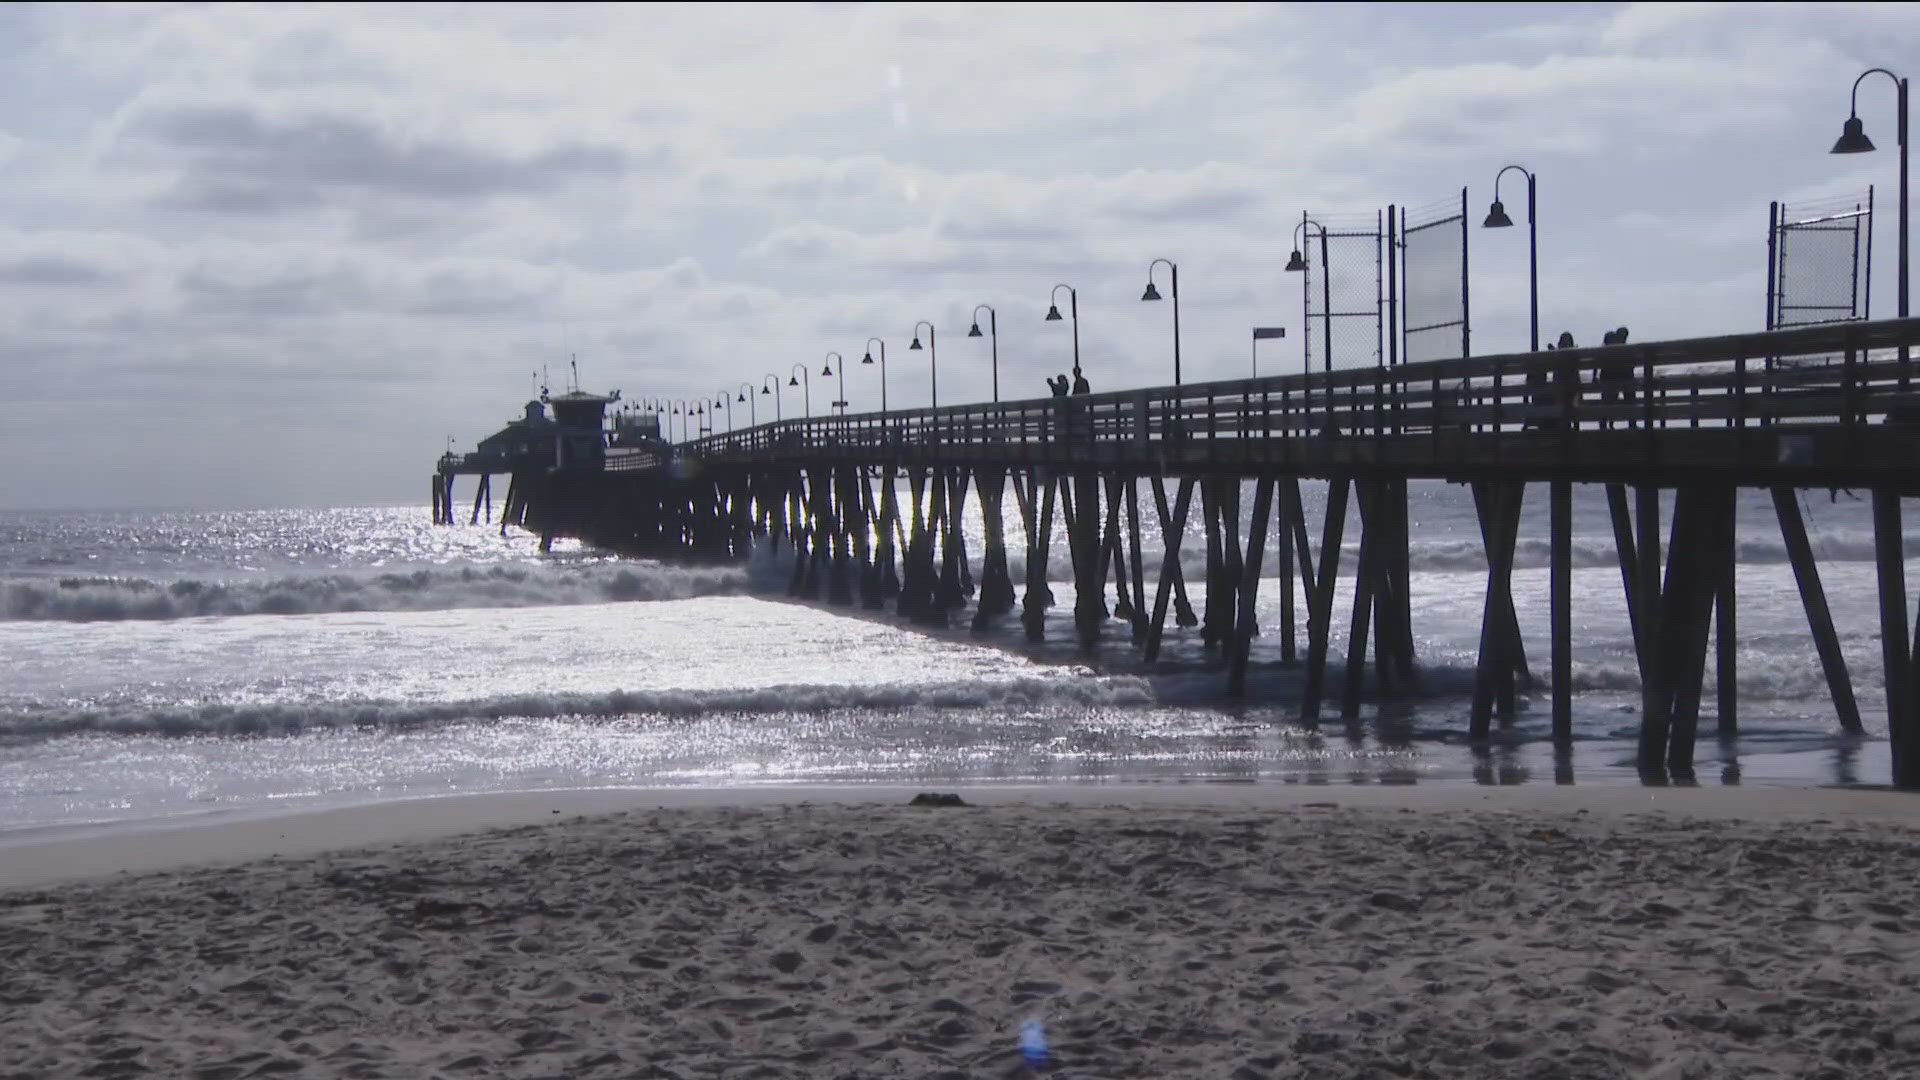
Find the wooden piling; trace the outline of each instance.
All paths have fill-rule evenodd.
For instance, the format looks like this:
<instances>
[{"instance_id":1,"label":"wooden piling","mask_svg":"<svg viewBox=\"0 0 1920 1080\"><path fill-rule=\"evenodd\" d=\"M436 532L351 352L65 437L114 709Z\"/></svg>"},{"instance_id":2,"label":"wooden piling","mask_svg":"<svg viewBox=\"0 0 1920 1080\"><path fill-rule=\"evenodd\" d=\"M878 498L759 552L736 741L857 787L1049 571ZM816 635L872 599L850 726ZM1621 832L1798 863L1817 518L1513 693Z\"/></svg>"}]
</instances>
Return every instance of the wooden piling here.
<instances>
[{"instance_id":1,"label":"wooden piling","mask_svg":"<svg viewBox=\"0 0 1920 1080\"><path fill-rule=\"evenodd\" d=\"M1240 609L1237 599L1242 575L1243 560L1241 544L1240 483L1238 477L1221 477L1219 484L1219 500L1223 563L1221 569L1221 584L1223 619L1221 638L1223 644L1230 642L1237 634ZM1248 628L1249 635L1258 637L1258 623Z\"/></svg>"},{"instance_id":2,"label":"wooden piling","mask_svg":"<svg viewBox=\"0 0 1920 1080\"><path fill-rule=\"evenodd\" d=\"M516 511L517 501L521 493L519 481L519 473L509 473L509 484L506 496L502 504L499 522L499 534L504 537L509 526L514 520Z\"/></svg>"},{"instance_id":3,"label":"wooden piling","mask_svg":"<svg viewBox=\"0 0 1920 1080\"><path fill-rule=\"evenodd\" d=\"M1104 600L1099 537L1100 512L1099 477L1090 470L1080 470L1074 476L1073 520L1070 525L1075 567L1075 618L1077 635L1083 645L1090 645L1098 639L1108 612Z\"/></svg>"},{"instance_id":4,"label":"wooden piling","mask_svg":"<svg viewBox=\"0 0 1920 1080\"><path fill-rule=\"evenodd\" d=\"M1035 642L1044 641L1044 624L1046 608L1053 602L1047 580L1047 565L1050 548L1055 495L1055 485L1047 469L1036 469L1033 475L1033 489L1040 493L1036 529L1029 532L1027 559L1027 586L1023 602L1023 625L1029 640Z\"/></svg>"},{"instance_id":5,"label":"wooden piling","mask_svg":"<svg viewBox=\"0 0 1920 1080\"><path fill-rule=\"evenodd\" d=\"M1349 479L1337 474L1329 483L1320 560L1309 615L1309 652L1302 698L1302 719L1310 722L1318 719L1321 709L1330 641L1332 604L1347 506Z\"/></svg>"},{"instance_id":6,"label":"wooden piling","mask_svg":"<svg viewBox=\"0 0 1920 1080\"><path fill-rule=\"evenodd\" d=\"M1795 490L1786 486L1774 486L1770 491L1784 542L1813 640L1839 723L1846 732L1858 734L1863 728L1846 661L1840 646Z\"/></svg>"},{"instance_id":7,"label":"wooden piling","mask_svg":"<svg viewBox=\"0 0 1920 1080\"><path fill-rule=\"evenodd\" d=\"M1669 728L1669 703L1666 676L1667 660L1662 652L1664 637L1661 581L1660 490L1655 484L1635 485L1636 551L1638 561L1636 577L1642 689L1642 712L1637 761L1643 774L1664 775Z\"/></svg>"},{"instance_id":8,"label":"wooden piling","mask_svg":"<svg viewBox=\"0 0 1920 1080\"><path fill-rule=\"evenodd\" d=\"M1130 475L1125 480L1127 511L1127 524L1132 574L1132 602L1131 635L1134 643L1139 644L1144 640L1149 619L1144 590L1144 567L1140 526L1138 477Z\"/></svg>"},{"instance_id":9,"label":"wooden piling","mask_svg":"<svg viewBox=\"0 0 1920 1080\"><path fill-rule=\"evenodd\" d=\"M1363 689L1370 618L1375 606L1381 533L1385 528L1380 496L1380 483L1357 480L1354 485L1360 512L1361 535L1357 559L1342 705L1342 718L1352 719L1358 716Z\"/></svg>"},{"instance_id":10,"label":"wooden piling","mask_svg":"<svg viewBox=\"0 0 1920 1080\"><path fill-rule=\"evenodd\" d=\"M1143 662L1150 664L1157 660L1164 630L1169 601L1179 580L1179 553L1184 539L1185 527L1195 481L1189 477L1180 478L1174 507L1170 515L1166 513L1163 485L1157 474L1153 480L1157 500L1161 503L1164 552L1161 571L1157 583L1153 614L1150 620L1143 650Z\"/></svg>"},{"instance_id":11,"label":"wooden piling","mask_svg":"<svg viewBox=\"0 0 1920 1080\"><path fill-rule=\"evenodd\" d=\"M1920 731L1915 730L1912 657L1909 651L1901 508L1901 497L1895 489L1876 487L1872 497L1885 691L1894 786L1920 788Z\"/></svg>"},{"instance_id":12,"label":"wooden piling","mask_svg":"<svg viewBox=\"0 0 1920 1080\"><path fill-rule=\"evenodd\" d=\"M1295 594L1293 575L1293 542L1287 493L1289 485L1297 485L1296 478L1288 477L1276 482L1280 488L1280 497L1275 500L1275 538L1278 585L1280 591L1281 625L1281 661L1287 665L1297 661Z\"/></svg>"},{"instance_id":13,"label":"wooden piling","mask_svg":"<svg viewBox=\"0 0 1920 1080\"><path fill-rule=\"evenodd\" d=\"M1216 477L1208 476L1200 480L1201 509L1206 540L1206 560L1201 628L1203 647L1210 648L1222 643L1228 617L1223 610L1227 602L1221 587L1225 560L1222 540L1220 482Z\"/></svg>"},{"instance_id":14,"label":"wooden piling","mask_svg":"<svg viewBox=\"0 0 1920 1080\"><path fill-rule=\"evenodd\" d=\"M976 632L985 629L993 620L1013 607L1015 596L1009 573L1005 537L1003 502L1007 472L998 468L985 468L979 472L975 485L981 513L985 549L983 553L980 584L972 627Z\"/></svg>"},{"instance_id":15,"label":"wooden piling","mask_svg":"<svg viewBox=\"0 0 1920 1080\"><path fill-rule=\"evenodd\" d=\"M1274 477L1263 475L1257 479L1246 557L1238 587L1238 609L1229 660L1229 693L1235 696L1244 696L1251 643L1254 633L1254 614L1260 577L1262 554L1265 547L1273 497Z\"/></svg>"},{"instance_id":16,"label":"wooden piling","mask_svg":"<svg viewBox=\"0 0 1920 1080\"><path fill-rule=\"evenodd\" d=\"M1571 720L1571 582L1572 494L1570 481L1554 480L1549 483L1550 607L1551 724L1553 740L1558 744L1569 743L1572 737Z\"/></svg>"},{"instance_id":17,"label":"wooden piling","mask_svg":"<svg viewBox=\"0 0 1920 1080\"><path fill-rule=\"evenodd\" d=\"M1185 585L1183 567L1175 561L1168 570L1162 572L1171 575L1176 625L1183 627L1195 626L1199 622L1189 601ZM1179 511L1177 525L1171 524L1168 505L1165 492L1163 475L1156 471L1151 478L1163 543L1168 542L1174 528L1184 529L1187 515L1186 511ZM1180 483L1184 484L1188 481L1183 478Z\"/></svg>"},{"instance_id":18,"label":"wooden piling","mask_svg":"<svg viewBox=\"0 0 1920 1080\"><path fill-rule=\"evenodd\" d=\"M1110 473L1105 476L1106 518L1105 535L1102 546L1103 553L1102 582L1107 581L1107 571L1111 568L1116 598L1111 610L1112 617L1135 622L1134 607L1130 596L1125 548L1123 543L1121 522L1123 478L1118 473Z\"/></svg>"},{"instance_id":19,"label":"wooden piling","mask_svg":"<svg viewBox=\"0 0 1920 1080\"><path fill-rule=\"evenodd\" d=\"M1517 621L1512 608L1510 587L1514 542L1525 485L1506 482L1475 483L1474 496L1488 562L1488 576L1483 602L1479 655L1476 667L1474 693L1470 710L1470 738L1488 738L1490 717L1497 702L1504 717L1512 714L1513 650L1518 641Z\"/></svg>"},{"instance_id":20,"label":"wooden piling","mask_svg":"<svg viewBox=\"0 0 1920 1080\"><path fill-rule=\"evenodd\" d=\"M1721 496L1724 522L1720 539L1721 545L1716 568L1719 574L1715 595L1714 631L1716 648L1717 732L1721 737L1729 737L1738 733L1738 654L1736 586L1738 577L1737 554L1737 521L1738 493L1736 488L1727 486Z\"/></svg>"}]
</instances>

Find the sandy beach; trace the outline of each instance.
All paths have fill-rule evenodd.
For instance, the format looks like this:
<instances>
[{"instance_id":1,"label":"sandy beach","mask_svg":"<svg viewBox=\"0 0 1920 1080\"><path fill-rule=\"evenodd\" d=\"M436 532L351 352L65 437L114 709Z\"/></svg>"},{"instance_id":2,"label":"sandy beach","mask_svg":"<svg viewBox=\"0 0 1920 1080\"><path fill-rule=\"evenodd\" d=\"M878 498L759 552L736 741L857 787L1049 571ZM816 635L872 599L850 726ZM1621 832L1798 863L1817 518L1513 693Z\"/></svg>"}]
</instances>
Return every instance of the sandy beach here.
<instances>
[{"instance_id":1,"label":"sandy beach","mask_svg":"<svg viewBox=\"0 0 1920 1080\"><path fill-rule=\"evenodd\" d=\"M1904 1077L1920 1074L1920 843L1912 796L1870 792L1418 789L1092 790L965 791L972 807L917 809L891 789L812 797L769 792L723 804L655 793L521 795L477 804L378 809L0 847L0 1077L994 1077L1026 1075L1022 1028L1042 1025L1051 1073L1065 1077Z\"/></svg>"}]
</instances>

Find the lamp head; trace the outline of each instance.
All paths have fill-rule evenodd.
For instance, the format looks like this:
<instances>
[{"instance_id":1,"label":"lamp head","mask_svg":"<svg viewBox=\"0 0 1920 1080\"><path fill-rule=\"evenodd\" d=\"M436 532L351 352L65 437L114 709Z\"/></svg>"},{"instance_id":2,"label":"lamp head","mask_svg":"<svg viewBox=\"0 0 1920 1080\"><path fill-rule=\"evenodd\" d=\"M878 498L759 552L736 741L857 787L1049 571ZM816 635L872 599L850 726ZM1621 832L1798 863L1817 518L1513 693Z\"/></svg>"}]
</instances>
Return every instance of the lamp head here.
<instances>
[{"instance_id":1,"label":"lamp head","mask_svg":"<svg viewBox=\"0 0 1920 1080\"><path fill-rule=\"evenodd\" d=\"M823 363L822 373L823 377L828 377L833 375L833 371L831 370L830 363Z\"/></svg>"},{"instance_id":2,"label":"lamp head","mask_svg":"<svg viewBox=\"0 0 1920 1080\"><path fill-rule=\"evenodd\" d=\"M1141 301L1158 301L1162 299L1154 283L1150 280L1145 289L1141 297Z\"/></svg>"},{"instance_id":3,"label":"lamp head","mask_svg":"<svg viewBox=\"0 0 1920 1080\"><path fill-rule=\"evenodd\" d=\"M1491 205L1490 210L1483 223L1483 227L1492 228L1512 227L1513 223L1505 210L1502 202L1496 199Z\"/></svg>"},{"instance_id":4,"label":"lamp head","mask_svg":"<svg viewBox=\"0 0 1920 1080\"><path fill-rule=\"evenodd\" d=\"M1062 317L1056 305L1050 305L1049 309L1043 321L1060 321Z\"/></svg>"},{"instance_id":5,"label":"lamp head","mask_svg":"<svg viewBox=\"0 0 1920 1080\"><path fill-rule=\"evenodd\" d=\"M1868 152L1875 150L1875 146L1864 133L1862 121L1855 114L1845 121L1842 134L1833 146L1830 152L1834 154L1844 154Z\"/></svg>"},{"instance_id":6,"label":"lamp head","mask_svg":"<svg viewBox=\"0 0 1920 1080\"><path fill-rule=\"evenodd\" d=\"M870 351L863 356L861 363L864 365L870 365L874 363L874 361Z\"/></svg>"},{"instance_id":7,"label":"lamp head","mask_svg":"<svg viewBox=\"0 0 1920 1080\"><path fill-rule=\"evenodd\" d=\"M798 386L799 382L798 377L790 374L790 379L787 385L790 387Z\"/></svg>"},{"instance_id":8,"label":"lamp head","mask_svg":"<svg viewBox=\"0 0 1920 1080\"><path fill-rule=\"evenodd\" d=\"M922 350L922 346L916 332L909 346L909 350Z\"/></svg>"},{"instance_id":9,"label":"lamp head","mask_svg":"<svg viewBox=\"0 0 1920 1080\"><path fill-rule=\"evenodd\" d=\"M1287 272L1304 272L1307 267L1301 251L1296 249L1291 252L1289 260L1284 269Z\"/></svg>"},{"instance_id":10,"label":"lamp head","mask_svg":"<svg viewBox=\"0 0 1920 1080\"><path fill-rule=\"evenodd\" d=\"M764 383L760 392L763 397L767 395L771 392Z\"/></svg>"},{"instance_id":11,"label":"lamp head","mask_svg":"<svg viewBox=\"0 0 1920 1080\"><path fill-rule=\"evenodd\" d=\"M973 338L977 338L983 336L982 332L979 327L976 320L972 325L967 336Z\"/></svg>"},{"instance_id":12,"label":"lamp head","mask_svg":"<svg viewBox=\"0 0 1920 1080\"><path fill-rule=\"evenodd\" d=\"M744 392L742 392L738 394L737 393L736 402L744 402L745 400Z\"/></svg>"}]
</instances>

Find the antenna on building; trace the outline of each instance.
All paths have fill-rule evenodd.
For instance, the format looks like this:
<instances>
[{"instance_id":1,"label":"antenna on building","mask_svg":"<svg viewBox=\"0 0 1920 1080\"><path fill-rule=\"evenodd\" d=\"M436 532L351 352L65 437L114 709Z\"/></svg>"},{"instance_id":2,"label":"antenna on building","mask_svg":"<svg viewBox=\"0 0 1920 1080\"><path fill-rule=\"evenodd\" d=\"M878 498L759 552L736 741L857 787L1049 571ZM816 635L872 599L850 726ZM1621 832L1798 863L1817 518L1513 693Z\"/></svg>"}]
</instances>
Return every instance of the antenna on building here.
<instances>
[{"instance_id":1,"label":"antenna on building","mask_svg":"<svg viewBox=\"0 0 1920 1080\"><path fill-rule=\"evenodd\" d=\"M540 396L542 400L546 400L549 395L550 377L547 372L547 366L543 364L540 391Z\"/></svg>"},{"instance_id":2,"label":"antenna on building","mask_svg":"<svg viewBox=\"0 0 1920 1080\"><path fill-rule=\"evenodd\" d=\"M570 361L572 372L573 391L577 393L580 389L577 365L577 354L572 354Z\"/></svg>"}]
</instances>

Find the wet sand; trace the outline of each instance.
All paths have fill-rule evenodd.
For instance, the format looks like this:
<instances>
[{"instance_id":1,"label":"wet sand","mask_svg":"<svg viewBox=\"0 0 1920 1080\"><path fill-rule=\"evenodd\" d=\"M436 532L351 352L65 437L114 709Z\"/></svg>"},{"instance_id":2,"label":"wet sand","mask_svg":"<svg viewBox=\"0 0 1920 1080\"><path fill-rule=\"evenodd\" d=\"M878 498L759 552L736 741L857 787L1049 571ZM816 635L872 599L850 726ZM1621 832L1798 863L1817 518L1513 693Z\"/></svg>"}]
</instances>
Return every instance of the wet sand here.
<instances>
[{"instance_id":1,"label":"wet sand","mask_svg":"<svg viewBox=\"0 0 1920 1080\"><path fill-rule=\"evenodd\" d=\"M368 808L191 828L62 837L0 849L0 1076L990 1077L1026 1075L1019 1035L1029 1020L1043 1024L1054 1074L1075 1077L1888 1077L1920 1075L1920 838L1912 795L1794 790L1169 788L960 789L975 807L916 809L895 789L705 793L549 793Z\"/></svg>"}]
</instances>

